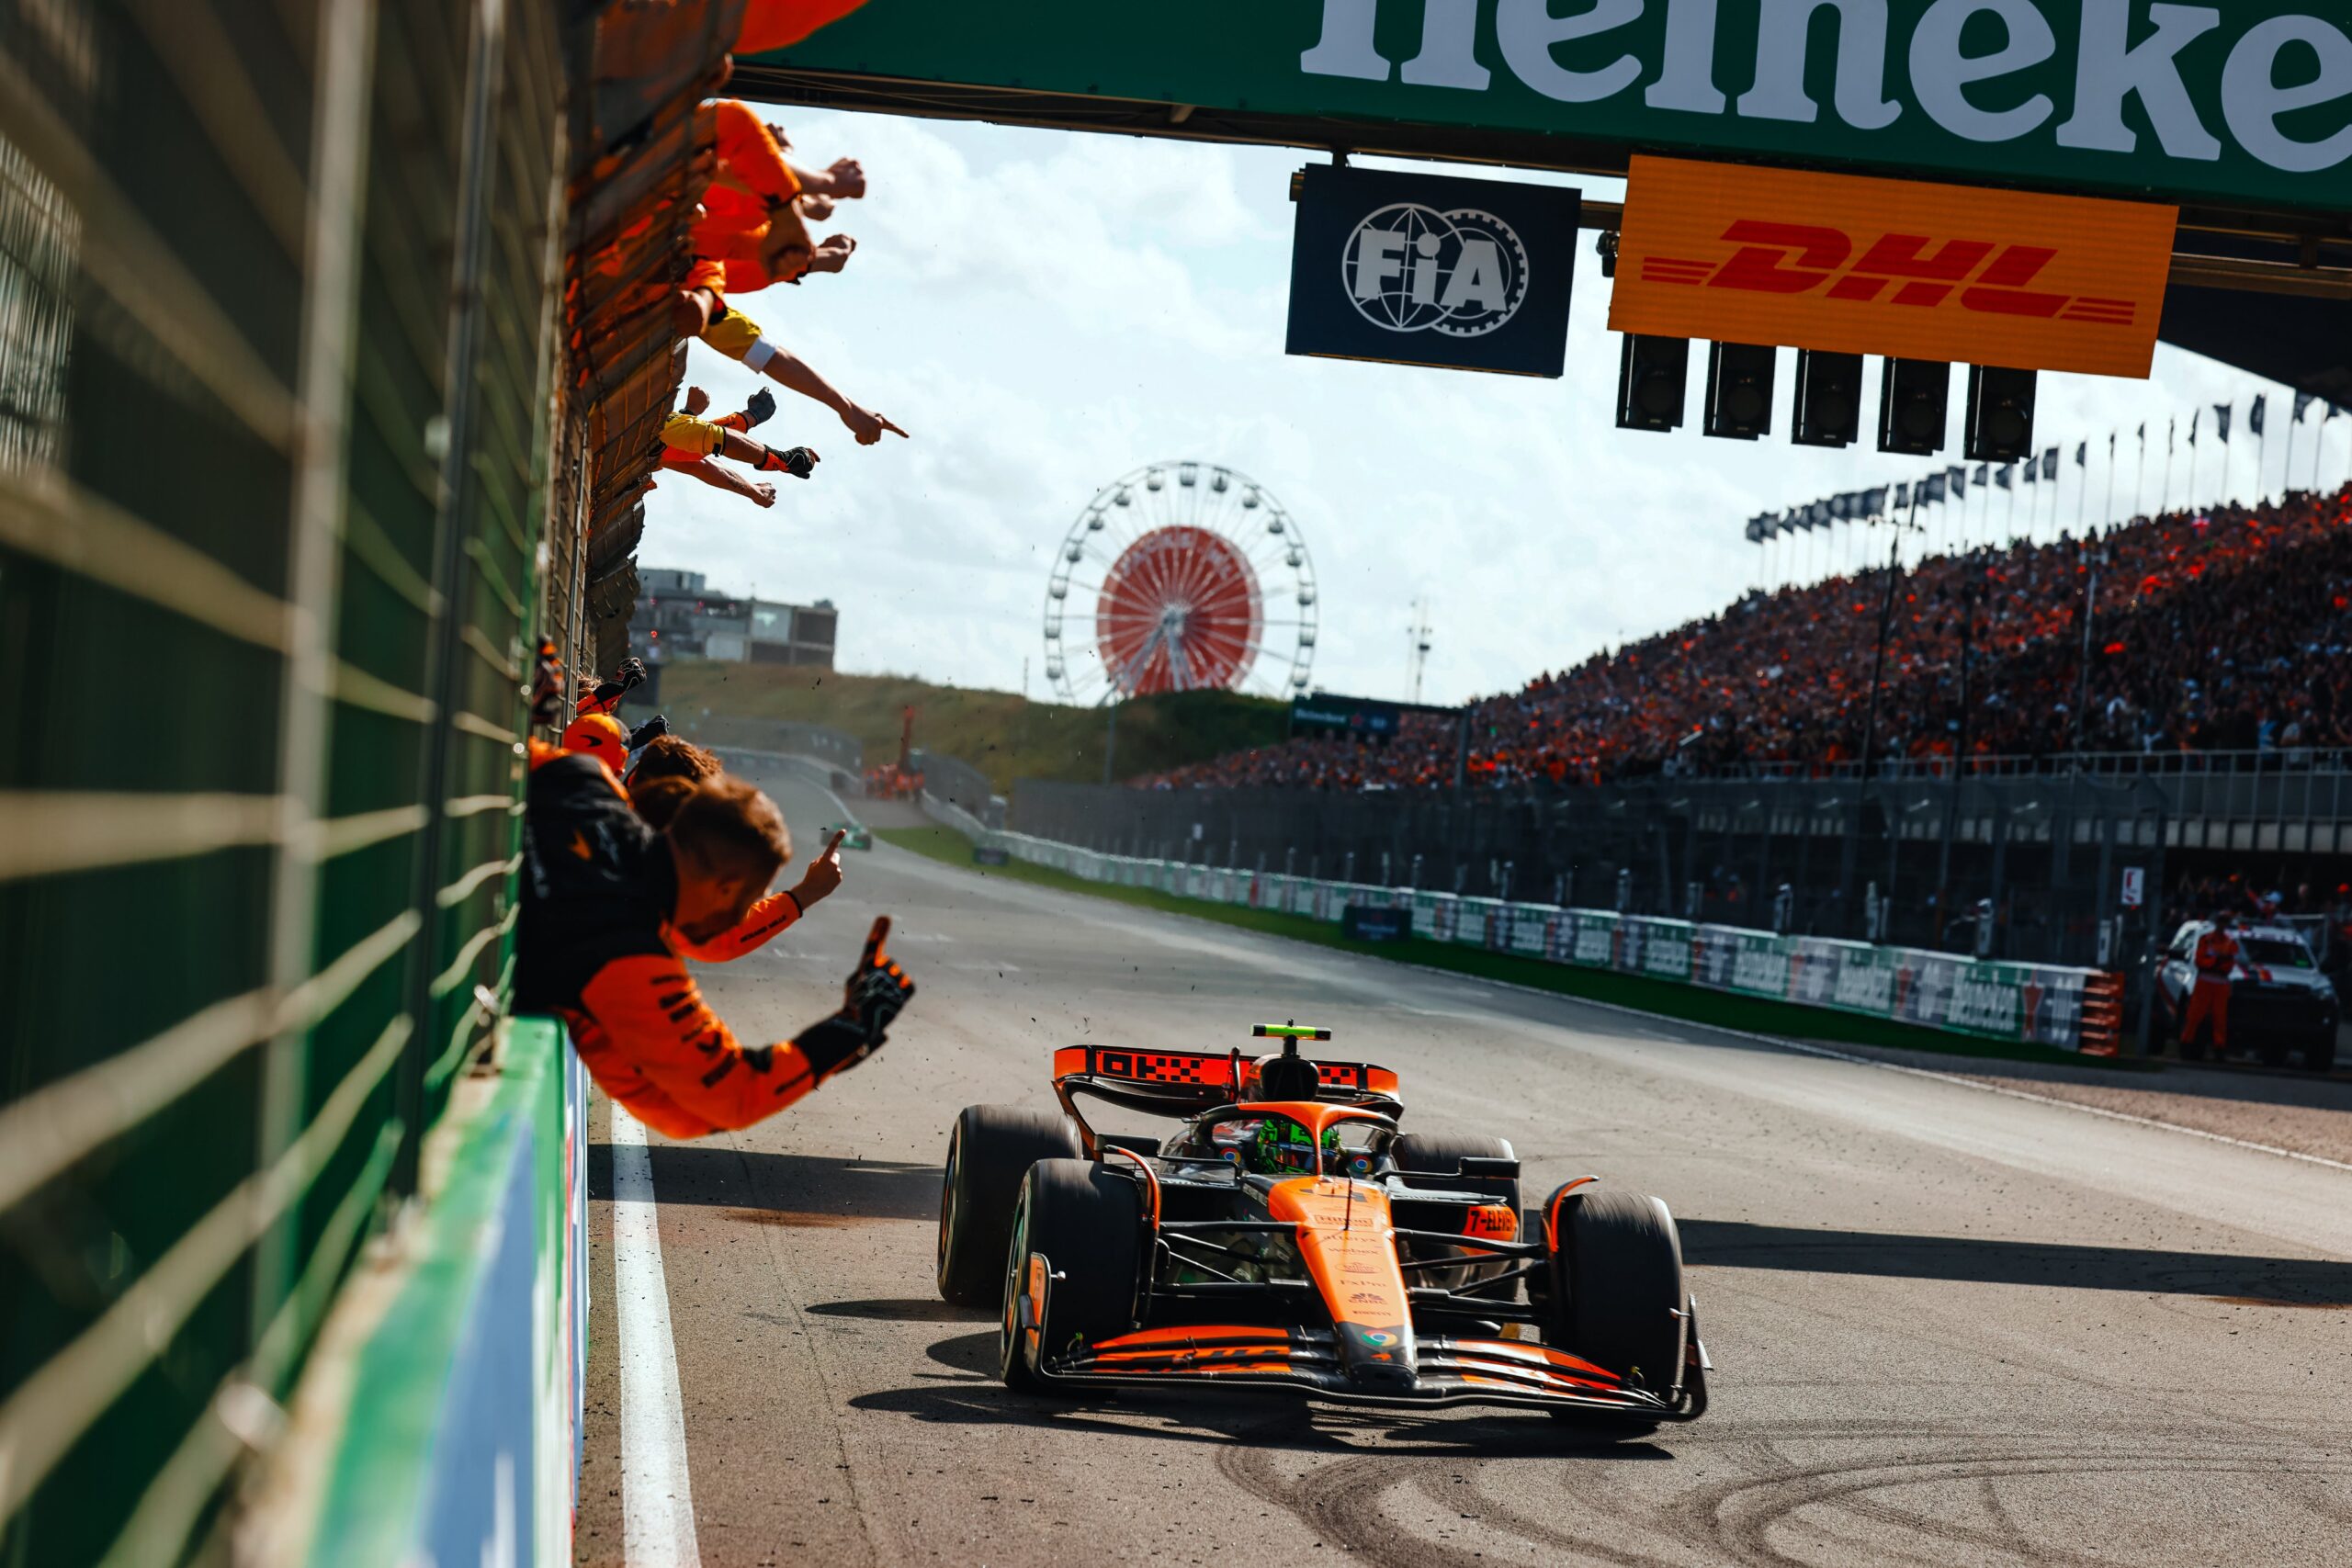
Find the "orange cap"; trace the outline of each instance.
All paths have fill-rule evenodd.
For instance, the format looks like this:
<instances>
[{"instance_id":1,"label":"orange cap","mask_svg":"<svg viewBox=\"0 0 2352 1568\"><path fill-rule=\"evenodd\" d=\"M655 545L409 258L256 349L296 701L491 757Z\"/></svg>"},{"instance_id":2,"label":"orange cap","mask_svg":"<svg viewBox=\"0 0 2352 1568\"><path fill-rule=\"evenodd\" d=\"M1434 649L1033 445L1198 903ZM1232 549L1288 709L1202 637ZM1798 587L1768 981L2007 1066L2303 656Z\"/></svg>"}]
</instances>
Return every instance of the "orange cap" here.
<instances>
[{"instance_id":1,"label":"orange cap","mask_svg":"<svg viewBox=\"0 0 2352 1568\"><path fill-rule=\"evenodd\" d=\"M560 743L565 750L597 757L618 779L625 772L628 757L627 733L617 721L606 715L592 715L576 719L563 733Z\"/></svg>"}]
</instances>

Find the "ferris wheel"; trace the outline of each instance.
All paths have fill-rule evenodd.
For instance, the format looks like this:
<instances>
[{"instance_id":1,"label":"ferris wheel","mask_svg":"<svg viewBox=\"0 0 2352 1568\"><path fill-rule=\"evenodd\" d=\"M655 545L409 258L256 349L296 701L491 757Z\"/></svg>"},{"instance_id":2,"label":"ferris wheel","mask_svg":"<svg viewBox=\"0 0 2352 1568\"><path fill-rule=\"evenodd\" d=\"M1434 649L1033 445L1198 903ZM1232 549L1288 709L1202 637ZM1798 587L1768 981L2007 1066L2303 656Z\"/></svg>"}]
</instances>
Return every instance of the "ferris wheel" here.
<instances>
[{"instance_id":1,"label":"ferris wheel","mask_svg":"<svg viewBox=\"0 0 2352 1568\"><path fill-rule=\"evenodd\" d=\"M1153 464L1133 471L1098 491L1069 530L1056 555L1043 615L1046 675L1062 702L1091 705L1166 692L1218 689L1286 696L1306 692L1317 634L1317 587L1311 558L1295 520L1265 488L1231 468L1190 460Z\"/></svg>"}]
</instances>

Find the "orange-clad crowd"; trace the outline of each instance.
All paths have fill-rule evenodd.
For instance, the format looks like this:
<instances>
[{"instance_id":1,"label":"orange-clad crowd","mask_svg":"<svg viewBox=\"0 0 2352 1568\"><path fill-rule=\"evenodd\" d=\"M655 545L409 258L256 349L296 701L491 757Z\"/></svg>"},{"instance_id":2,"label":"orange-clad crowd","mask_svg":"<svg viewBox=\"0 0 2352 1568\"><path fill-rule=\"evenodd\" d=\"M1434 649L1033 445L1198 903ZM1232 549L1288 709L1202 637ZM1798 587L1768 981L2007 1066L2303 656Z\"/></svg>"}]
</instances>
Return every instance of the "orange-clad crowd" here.
<instances>
[{"instance_id":1,"label":"orange-clad crowd","mask_svg":"<svg viewBox=\"0 0 2352 1568\"><path fill-rule=\"evenodd\" d=\"M2053 543L2016 542L1926 560L1890 581L1884 570L1747 597L1714 615L1596 657L1472 707L1465 773L1472 787L1498 788L1768 768L1804 774L1859 761L1867 744L1877 759L2040 758L2076 750L2163 753L2352 749L2352 489L2330 494L2296 493L2279 503L2166 515ZM1148 787L1276 786L1337 790L1451 787L1460 726L1447 716L1408 715L1401 735L1386 744L1303 738L1139 780ZM1883 666L1872 705L1884 615Z\"/></svg>"},{"instance_id":2,"label":"orange-clad crowd","mask_svg":"<svg viewBox=\"0 0 2352 1568\"><path fill-rule=\"evenodd\" d=\"M820 169L796 163L786 129L724 92L730 55L789 47L863 0L647 0L608 9L597 23L590 137L598 148L571 190L576 250L565 295L573 393L594 411L595 479L587 536L591 606L604 626L625 626L636 589L631 558L657 470L683 474L770 507L776 493L762 472L809 479L819 458L808 446L772 446L751 434L778 412L764 387L740 409L713 416L707 393L684 384L684 342L691 337L834 412L861 445L905 431L845 395L745 311L744 297L843 268L856 249L846 234L818 240L809 229L866 192L863 167L844 156ZM785 1042L743 1044L704 1000L687 963L739 959L795 923L842 882L837 839L814 853L793 887L770 891L795 848L774 802L653 717L626 729L613 715L648 674L634 658L575 685L552 641L539 647L532 705L535 723L561 732L560 745L532 741L515 953L516 1006L560 1015L597 1085L647 1125L675 1138L741 1127L774 1114L877 1049L915 987L881 949L888 921L877 921L846 985L841 1008Z\"/></svg>"}]
</instances>

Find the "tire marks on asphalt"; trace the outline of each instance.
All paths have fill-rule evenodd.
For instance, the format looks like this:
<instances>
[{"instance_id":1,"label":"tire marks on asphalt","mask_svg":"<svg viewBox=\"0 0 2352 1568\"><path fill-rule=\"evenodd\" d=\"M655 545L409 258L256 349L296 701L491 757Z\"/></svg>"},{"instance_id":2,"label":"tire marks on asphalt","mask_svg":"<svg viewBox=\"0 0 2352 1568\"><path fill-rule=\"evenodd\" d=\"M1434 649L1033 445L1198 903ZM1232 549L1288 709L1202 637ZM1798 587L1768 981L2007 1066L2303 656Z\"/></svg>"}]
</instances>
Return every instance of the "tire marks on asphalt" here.
<instances>
[{"instance_id":1,"label":"tire marks on asphalt","mask_svg":"<svg viewBox=\"0 0 2352 1568\"><path fill-rule=\"evenodd\" d=\"M2274 1529L2327 1540L2352 1517L2352 1454L2318 1446L2330 1438L2238 1438L2207 1432L2119 1433L2109 1444L1912 1430L1922 1451L1899 1458L1796 1461L1770 1438L1673 1433L1684 1467L1717 1473L1712 1483L1676 1485L1665 1498L1598 1470L1562 1475L1584 1529L1528 1517L1498 1495L1497 1468L1539 1457L1540 1441L1506 1456L1400 1455L1392 1449L1298 1461L1296 1446L1238 1440L1219 1452L1217 1470L1241 1490L1295 1517L1322 1538L1379 1568L1494 1568L1509 1563L1593 1562L1618 1568L1685 1568L1696 1564L1736 1564L1740 1568L1826 1568L1828 1564L1959 1562L2112 1568L2134 1560L2129 1542L2061 1540L2026 1522L2032 1493L2058 1486L2161 1485L2194 1495L2202 1481L2256 1475L2270 1481ZM1804 1444L1884 1440L1894 1431L1846 1433L1807 1423ZM1554 1446L1553 1463L1608 1460L1609 1449ZM1627 1541L1664 1534L1653 1548Z\"/></svg>"}]
</instances>

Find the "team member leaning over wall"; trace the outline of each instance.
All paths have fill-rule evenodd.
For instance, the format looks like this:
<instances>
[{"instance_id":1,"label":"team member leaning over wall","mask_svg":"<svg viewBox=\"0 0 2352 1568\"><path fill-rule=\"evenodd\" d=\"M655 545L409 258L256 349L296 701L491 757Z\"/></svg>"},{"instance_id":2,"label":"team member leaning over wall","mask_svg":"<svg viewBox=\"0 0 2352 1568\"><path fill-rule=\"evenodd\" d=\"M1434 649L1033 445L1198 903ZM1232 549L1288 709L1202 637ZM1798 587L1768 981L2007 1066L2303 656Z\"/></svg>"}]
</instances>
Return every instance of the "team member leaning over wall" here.
<instances>
[{"instance_id":1,"label":"team member leaning over wall","mask_svg":"<svg viewBox=\"0 0 2352 1568\"><path fill-rule=\"evenodd\" d=\"M913 984L881 950L888 921L878 920L846 986L843 1008L786 1043L744 1048L702 998L680 953L739 932L789 855L789 840L774 805L752 785L721 775L702 780L658 833L640 818L610 773L594 758L544 750L535 760L526 798L523 902L517 931L516 1006L563 1017L585 1067L602 1089L657 1132L680 1139L752 1124L775 1113L880 1047L888 1025L913 993Z\"/></svg>"},{"instance_id":2,"label":"team member leaning over wall","mask_svg":"<svg viewBox=\"0 0 2352 1568\"><path fill-rule=\"evenodd\" d=\"M797 922L808 908L837 889L842 881L839 847L843 835L837 832L793 888L771 893L755 902L742 921L718 937L701 942L688 942L673 932L672 946L687 957L704 963L731 962L754 951ZM656 832L665 831L679 810L706 780L719 776L723 770L715 755L680 737L665 736L648 744L627 779L630 803L640 819Z\"/></svg>"},{"instance_id":3,"label":"team member leaning over wall","mask_svg":"<svg viewBox=\"0 0 2352 1568\"><path fill-rule=\"evenodd\" d=\"M762 389L742 412L711 420L702 417L708 408L708 395L699 387L688 389L684 407L668 417L663 427L661 463L665 471L680 472L750 500L763 508L773 505L776 495L773 485L747 480L720 467L714 459L723 456L763 471L785 472L803 480L810 477L820 458L813 449L802 446L785 449L770 447L741 434L774 412L774 396Z\"/></svg>"}]
</instances>

